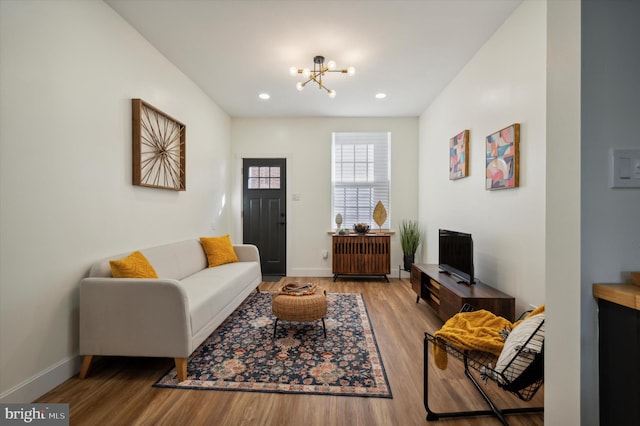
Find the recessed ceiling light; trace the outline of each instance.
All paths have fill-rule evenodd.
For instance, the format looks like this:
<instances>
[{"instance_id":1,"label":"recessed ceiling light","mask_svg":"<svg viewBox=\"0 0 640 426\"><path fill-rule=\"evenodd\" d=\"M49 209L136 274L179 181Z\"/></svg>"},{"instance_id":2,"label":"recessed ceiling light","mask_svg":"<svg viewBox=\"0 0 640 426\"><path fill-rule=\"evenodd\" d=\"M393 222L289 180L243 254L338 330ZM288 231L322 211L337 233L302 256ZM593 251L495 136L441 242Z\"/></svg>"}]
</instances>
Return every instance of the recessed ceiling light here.
<instances>
[{"instance_id":1,"label":"recessed ceiling light","mask_svg":"<svg viewBox=\"0 0 640 426\"><path fill-rule=\"evenodd\" d=\"M267 100L270 99L270 95L267 93L260 93L258 96L259 98L263 100Z\"/></svg>"},{"instance_id":2,"label":"recessed ceiling light","mask_svg":"<svg viewBox=\"0 0 640 426\"><path fill-rule=\"evenodd\" d=\"M378 99L382 99L386 98L387 95L384 93L378 93L374 96Z\"/></svg>"}]
</instances>

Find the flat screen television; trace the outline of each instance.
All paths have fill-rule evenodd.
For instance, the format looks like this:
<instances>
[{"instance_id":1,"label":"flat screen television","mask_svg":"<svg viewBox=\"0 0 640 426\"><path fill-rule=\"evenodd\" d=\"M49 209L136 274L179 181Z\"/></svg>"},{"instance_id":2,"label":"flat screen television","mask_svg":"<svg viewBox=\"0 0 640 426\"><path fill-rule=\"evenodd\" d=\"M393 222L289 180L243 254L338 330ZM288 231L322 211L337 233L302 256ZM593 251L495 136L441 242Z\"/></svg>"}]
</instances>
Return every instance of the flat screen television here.
<instances>
[{"instance_id":1,"label":"flat screen television","mask_svg":"<svg viewBox=\"0 0 640 426\"><path fill-rule=\"evenodd\" d=\"M439 229L439 265L440 269L456 277L462 282L469 284L474 284L473 242L471 234L455 231Z\"/></svg>"}]
</instances>

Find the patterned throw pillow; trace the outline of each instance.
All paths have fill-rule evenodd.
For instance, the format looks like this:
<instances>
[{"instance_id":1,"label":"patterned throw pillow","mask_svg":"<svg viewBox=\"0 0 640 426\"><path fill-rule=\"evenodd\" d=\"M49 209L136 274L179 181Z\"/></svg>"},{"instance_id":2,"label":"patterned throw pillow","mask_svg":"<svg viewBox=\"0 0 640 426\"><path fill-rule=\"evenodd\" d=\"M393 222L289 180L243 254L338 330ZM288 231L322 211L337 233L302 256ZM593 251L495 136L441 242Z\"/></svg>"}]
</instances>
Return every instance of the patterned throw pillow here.
<instances>
[{"instance_id":1,"label":"patterned throw pillow","mask_svg":"<svg viewBox=\"0 0 640 426\"><path fill-rule=\"evenodd\" d=\"M224 264L237 262L239 261L228 234L220 237L201 237L200 240L208 260L208 264L210 268Z\"/></svg>"},{"instance_id":2,"label":"patterned throw pillow","mask_svg":"<svg viewBox=\"0 0 640 426\"><path fill-rule=\"evenodd\" d=\"M112 275L115 278L158 278L157 274L153 267L146 258L140 251L136 251L122 259L109 261L111 269Z\"/></svg>"},{"instance_id":3,"label":"patterned throw pillow","mask_svg":"<svg viewBox=\"0 0 640 426\"><path fill-rule=\"evenodd\" d=\"M537 314L527 318L514 328L507 337L505 344L496 364L495 371L503 375L498 377L498 383L508 390L519 390L531 384L539 378L543 367L544 331L545 314Z\"/></svg>"}]
</instances>

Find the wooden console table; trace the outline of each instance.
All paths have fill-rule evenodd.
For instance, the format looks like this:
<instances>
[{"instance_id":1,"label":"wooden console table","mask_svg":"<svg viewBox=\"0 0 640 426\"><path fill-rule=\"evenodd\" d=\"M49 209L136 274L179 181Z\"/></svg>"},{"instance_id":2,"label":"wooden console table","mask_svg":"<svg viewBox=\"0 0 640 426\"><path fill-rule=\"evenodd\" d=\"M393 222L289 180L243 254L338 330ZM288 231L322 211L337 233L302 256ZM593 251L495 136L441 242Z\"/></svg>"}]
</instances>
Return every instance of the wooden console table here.
<instances>
[{"instance_id":1,"label":"wooden console table","mask_svg":"<svg viewBox=\"0 0 640 426\"><path fill-rule=\"evenodd\" d=\"M373 276L377 275L382 276L388 281L387 274L391 273L390 258L390 235L386 234L368 234L364 235L354 234L346 235L333 235L332 263L333 267L334 281L341 275L368 275Z\"/></svg>"},{"instance_id":2,"label":"wooden console table","mask_svg":"<svg viewBox=\"0 0 640 426\"><path fill-rule=\"evenodd\" d=\"M422 298L432 307L443 321L458 313L464 304L468 303L480 309L484 309L514 322L515 314L515 298L477 280L474 285L462 284L455 278L441 271L436 264L414 264L412 266L410 279L413 290L417 293L416 304Z\"/></svg>"}]
</instances>

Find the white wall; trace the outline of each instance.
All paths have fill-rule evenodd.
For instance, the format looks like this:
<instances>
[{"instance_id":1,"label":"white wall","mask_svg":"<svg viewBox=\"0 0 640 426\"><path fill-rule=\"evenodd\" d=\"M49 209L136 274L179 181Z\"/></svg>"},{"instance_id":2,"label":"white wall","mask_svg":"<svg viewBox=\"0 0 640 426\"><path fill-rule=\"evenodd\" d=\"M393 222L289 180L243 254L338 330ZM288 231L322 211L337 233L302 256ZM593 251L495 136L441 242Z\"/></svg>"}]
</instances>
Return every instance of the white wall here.
<instances>
[{"instance_id":1,"label":"white wall","mask_svg":"<svg viewBox=\"0 0 640 426\"><path fill-rule=\"evenodd\" d=\"M287 159L288 182L287 187L287 276L331 276L332 263L331 255L326 259L322 259L322 251L326 250L331 254L331 237L326 233L336 227L331 214L331 132L362 131L391 132L391 206L386 206L390 214L392 230L403 219L413 219L417 217L417 159L415 155L417 148L417 117L401 118L232 118L232 145L235 167L233 209L240 213L242 186L240 172L242 158L259 157L282 157ZM392 237L392 275L397 276L398 266L403 260L397 234ZM233 217L235 233L241 236L242 226L239 213ZM300 201L291 200L294 193L299 195Z\"/></svg>"},{"instance_id":2,"label":"white wall","mask_svg":"<svg viewBox=\"0 0 640 426\"><path fill-rule=\"evenodd\" d=\"M420 117L419 168L419 218L428 228L428 245L422 261L438 263L438 227L473 233L475 257L475 275L482 281L516 297L516 312L529 308L529 304L539 305L545 303L545 231L546 79L546 2L530 1L522 4ZM520 123L520 188L490 191L485 189L485 137L514 123ZM469 176L455 181L448 179L449 139L466 128L470 131Z\"/></svg>"},{"instance_id":3,"label":"white wall","mask_svg":"<svg viewBox=\"0 0 640 426\"><path fill-rule=\"evenodd\" d=\"M0 93L0 198L0 402L29 402L77 371L78 313L78 283L95 259L130 250L210 234L213 223L219 233L229 232L229 208L221 206L229 188L230 118L104 3L95 1L1 1L0 6ZM187 149L187 192L175 192L131 186L131 100L135 96L143 99L186 124Z\"/></svg>"},{"instance_id":4,"label":"white wall","mask_svg":"<svg viewBox=\"0 0 640 426\"><path fill-rule=\"evenodd\" d=\"M638 133L638 119L640 115L640 51L637 44L640 39L640 27L636 24L640 16L640 1L582 1L582 62L581 213L582 256L581 279L582 356L581 361L582 385L582 425L596 425L598 417L598 363L597 304L592 295L592 284L629 281L628 272L640 270L640 189L610 189L610 149L615 148L640 148L640 137Z\"/></svg>"},{"instance_id":5,"label":"white wall","mask_svg":"<svg viewBox=\"0 0 640 426\"><path fill-rule=\"evenodd\" d=\"M549 1L547 19L548 30L547 75L547 160L546 173L547 177L546 198L547 202L546 219L546 274L545 279L547 304L546 310L545 363L545 422L550 424L577 425L585 424L594 418L580 418L580 366L582 361L580 347L581 336L580 329L580 173L580 39L580 2L567 2Z\"/></svg>"},{"instance_id":6,"label":"white wall","mask_svg":"<svg viewBox=\"0 0 640 426\"><path fill-rule=\"evenodd\" d=\"M479 235L477 245L488 245L485 252L476 254L478 276L514 295L521 310L528 304L546 303L545 422L551 424L597 424L597 397L593 385L593 322L592 318L580 327L580 300L590 298L591 287L580 289L580 255L586 244L581 242L580 147L580 2L549 2L526 0L495 34L421 118L420 127L420 164L433 157L446 158L445 144L447 139L466 127L471 129L471 178L463 179L464 183L446 181L446 166L443 161L432 160L432 167L421 168L420 182L427 182L420 190L420 218L426 220L446 220L451 227L464 228ZM482 192L484 136L512 122L521 122L521 188L498 192ZM637 229L637 215L629 214L630 223L622 212L622 221L614 225L618 238L615 253L623 247L632 248L628 255L617 259L630 266L637 258L637 234L625 230ZM485 217L492 211L503 211L509 216L505 222L495 222L489 229ZM438 258L434 239L430 238L427 254L429 262ZM451 208L435 212L429 207L436 202L449 204ZM472 207L473 217L461 212L462 200ZM592 204L605 208L601 195L595 195ZM612 30L594 32L595 39L616 32ZM621 92L629 90L629 80L623 79L620 85ZM612 248L611 244L597 253L590 261ZM590 232L582 223L582 239ZM626 37L631 53L634 38ZM620 28L616 19L611 19L611 27ZM591 238L591 248L602 240ZM476 127L480 128L477 141L473 136ZM626 197L619 206L628 204L630 199ZM596 162L587 166L591 173ZM598 175L602 174L600 157ZM495 258L505 259L496 265ZM606 49L615 49L613 42ZM434 175L436 166L442 169Z\"/></svg>"}]
</instances>

